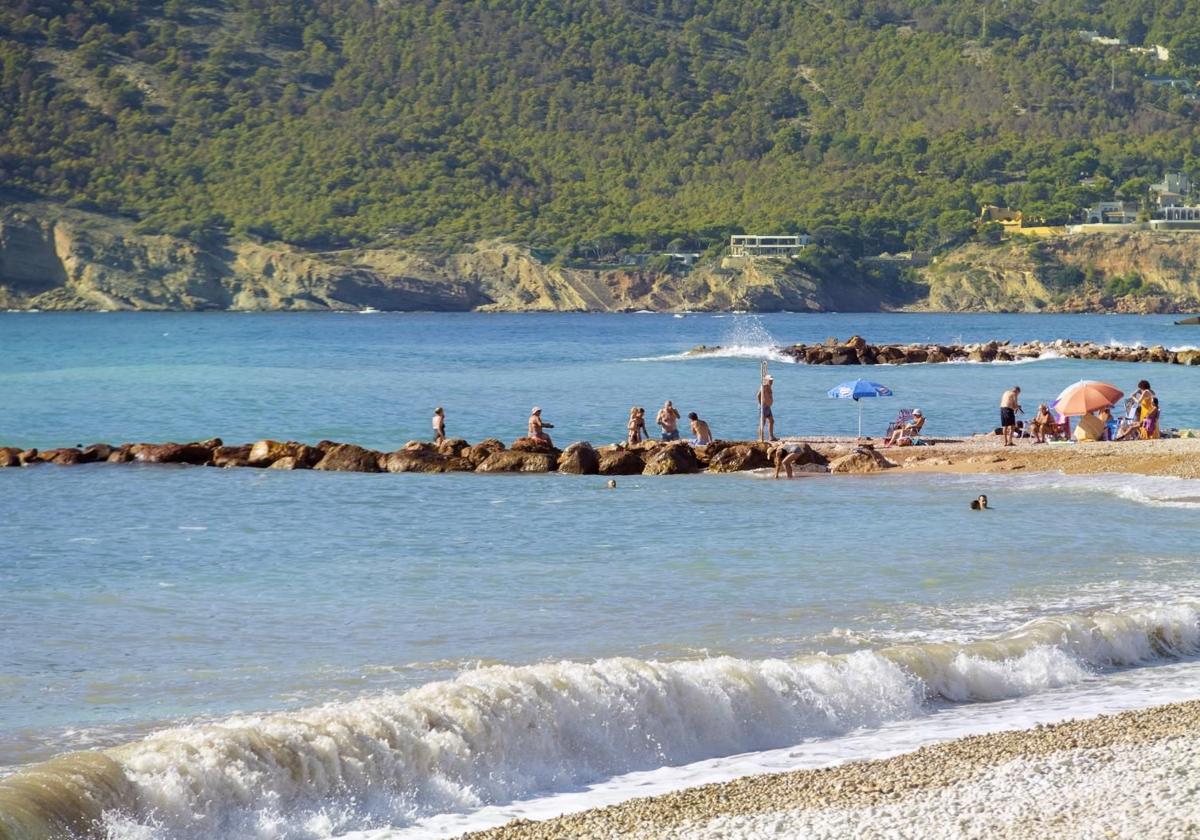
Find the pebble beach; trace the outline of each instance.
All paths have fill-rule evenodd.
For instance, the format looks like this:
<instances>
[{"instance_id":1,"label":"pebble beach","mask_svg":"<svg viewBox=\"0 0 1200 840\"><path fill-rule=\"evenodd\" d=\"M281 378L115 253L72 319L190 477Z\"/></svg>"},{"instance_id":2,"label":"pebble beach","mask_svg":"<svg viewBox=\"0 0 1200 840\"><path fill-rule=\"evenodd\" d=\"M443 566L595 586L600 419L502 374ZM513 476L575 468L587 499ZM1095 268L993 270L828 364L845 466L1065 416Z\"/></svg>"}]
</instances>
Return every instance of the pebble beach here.
<instances>
[{"instance_id":1,"label":"pebble beach","mask_svg":"<svg viewBox=\"0 0 1200 840\"><path fill-rule=\"evenodd\" d=\"M672 838L723 840L777 837L835 838L846 837L996 838L1195 837L1200 831L1200 807L1195 796L1200 785L1200 700L1022 730L963 738L883 760L850 763L822 769L748 777L537 822L519 822L466 836L473 840L545 840L568 837L589 840Z\"/></svg>"}]
</instances>

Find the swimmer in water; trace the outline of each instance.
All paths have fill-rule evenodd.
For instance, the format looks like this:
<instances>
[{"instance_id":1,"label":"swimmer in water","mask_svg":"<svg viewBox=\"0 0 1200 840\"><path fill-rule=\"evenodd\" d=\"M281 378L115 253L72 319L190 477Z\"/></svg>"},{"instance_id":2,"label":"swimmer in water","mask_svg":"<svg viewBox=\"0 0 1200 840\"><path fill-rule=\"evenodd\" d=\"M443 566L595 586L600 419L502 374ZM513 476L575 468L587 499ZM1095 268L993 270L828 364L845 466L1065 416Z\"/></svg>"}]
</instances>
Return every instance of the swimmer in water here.
<instances>
[{"instance_id":1,"label":"swimmer in water","mask_svg":"<svg viewBox=\"0 0 1200 840\"><path fill-rule=\"evenodd\" d=\"M988 509L988 501L987 496L981 494L976 500L972 500L969 507L973 510L984 510Z\"/></svg>"}]
</instances>

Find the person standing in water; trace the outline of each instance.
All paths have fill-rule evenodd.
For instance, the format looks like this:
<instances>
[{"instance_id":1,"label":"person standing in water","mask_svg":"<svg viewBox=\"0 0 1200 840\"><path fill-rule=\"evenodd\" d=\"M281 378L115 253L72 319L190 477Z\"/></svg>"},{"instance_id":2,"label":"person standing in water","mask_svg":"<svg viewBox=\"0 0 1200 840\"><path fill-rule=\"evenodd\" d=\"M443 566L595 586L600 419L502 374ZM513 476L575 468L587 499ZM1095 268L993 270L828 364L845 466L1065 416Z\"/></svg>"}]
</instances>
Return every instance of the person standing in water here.
<instances>
[{"instance_id":1,"label":"person standing in water","mask_svg":"<svg viewBox=\"0 0 1200 840\"><path fill-rule=\"evenodd\" d=\"M772 410L773 402L773 376L767 375L763 380L757 395L757 400L760 407L760 415L758 431L758 441L764 441L764 431L769 431L769 441L777 441L774 429L774 419Z\"/></svg>"},{"instance_id":2,"label":"person standing in water","mask_svg":"<svg viewBox=\"0 0 1200 840\"><path fill-rule=\"evenodd\" d=\"M432 427L435 435L434 442L440 444L446 439L445 430L445 420L444 409L440 406L435 409L432 419Z\"/></svg>"},{"instance_id":3,"label":"person standing in water","mask_svg":"<svg viewBox=\"0 0 1200 840\"><path fill-rule=\"evenodd\" d=\"M656 423L662 430L661 440L665 441L674 441L679 439L678 422L680 415L678 411L673 405L671 400L667 400L664 405L658 412L656 416Z\"/></svg>"}]
</instances>

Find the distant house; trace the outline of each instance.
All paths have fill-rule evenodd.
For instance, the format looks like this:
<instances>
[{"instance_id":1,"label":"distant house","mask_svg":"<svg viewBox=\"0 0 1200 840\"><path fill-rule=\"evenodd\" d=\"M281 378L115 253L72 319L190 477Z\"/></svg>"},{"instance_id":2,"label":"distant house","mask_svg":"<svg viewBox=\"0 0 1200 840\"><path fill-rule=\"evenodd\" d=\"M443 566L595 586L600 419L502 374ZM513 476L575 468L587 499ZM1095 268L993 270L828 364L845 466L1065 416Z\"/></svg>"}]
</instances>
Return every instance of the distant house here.
<instances>
[{"instance_id":1,"label":"distant house","mask_svg":"<svg viewBox=\"0 0 1200 840\"><path fill-rule=\"evenodd\" d=\"M1126 44L1123 38L1114 37L1101 35L1098 31L1092 30L1079 30L1078 33L1081 38L1092 43L1107 46L1120 46Z\"/></svg>"},{"instance_id":2,"label":"distant house","mask_svg":"<svg viewBox=\"0 0 1200 840\"><path fill-rule=\"evenodd\" d=\"M994 205L985 205L981 210L979 224L997 223L1009 228L1020 228L1023 221L1022 211Z\"/></svg>"},{"instance_id":3,"label":"distant house","mask_svg":"<svg viewBox=\"0 0 1200 840\"><path fill-rule=\"evenodd\" d=\"M1187 88L1191 88L1195 86L1191 79L1180 77L1158 76L1147 75L1144 78L1146 82L1155 87Z\"/></svg>"},{"instance_id":4,"label":"distant house","mask_svg":"<svg viewBox=\"0 0 1200 840\"><path fill-rule=\"evenodd\" d=\"M1102 201L1091 207L1085 208L1083 212L1085 225L1125 225L1137 222L1139 207L1138 202L1116 201Z\"/></svg>"},{"instance_id":5,"label":"distant house","mask_svg":"<svg viewBox=\"0 0 1200 840\"><path fill-rule=\"evenodd\" d=\"M702 254L695 252L665 252L660 255L667 257L672 263L682 265L686 267L692 267Z\"/></svg>"},{"instance_id":6,"label":"distant house","mask_svg":"<svg viewBox=\"0 0 1200 840\"><path fill-rule=\"evenodd\" d=\"M1170 56L1170 52L1169 48L1154 43L1153 45L1140 47L1128 47L1129 53L1150 55L1160 62L1164 62L1169 61Z\"/></svg>"},{"instance_id":7,"label":"distant house","mask_svg":"<svg viewBox=\"0 0 1200 840\"><path fill-rule=\"evenodd\" d=\"M803 248L811 244L812 238L806 234L798 235L733 235L730 240L730 256L735 257L758 257L763 256L786 257L794 256Z\"/></svg>"},{"instance_id":8,"label":"distant house","mask_svg":"<svg viewBox=\"0 0 1200 840\"><path fill-rule=\"evenodd\" d=\"M1166 173L1162 182L1151 185L1150 190L1155 205L1152 214L1150 225L1153 230L1190 230L1200 228L1200 206L1190 203L1188 198L1191 192L1190 180L1185 172Z\"/></svg>"}]
</instances>

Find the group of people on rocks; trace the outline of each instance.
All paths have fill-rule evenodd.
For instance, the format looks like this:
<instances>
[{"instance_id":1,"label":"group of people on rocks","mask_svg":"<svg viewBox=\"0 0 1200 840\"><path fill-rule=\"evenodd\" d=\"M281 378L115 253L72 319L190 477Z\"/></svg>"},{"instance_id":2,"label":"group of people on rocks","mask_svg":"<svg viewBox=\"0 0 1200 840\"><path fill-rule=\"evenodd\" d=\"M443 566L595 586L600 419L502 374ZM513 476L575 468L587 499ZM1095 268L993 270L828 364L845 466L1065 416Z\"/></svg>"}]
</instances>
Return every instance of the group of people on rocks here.
<instances>
[{"instance_id":1,"label":"group of people on rocks","mask_svg":"<svg viewBox=\"0 0 1200 840\"><path fill-rule=\"evenodd\" d=\"M681 440L678 425L681 415L671 400L667 400L656 415L655 421L661 432L660 439L665 442ZM627 426L627 443L632 445L650 440L651 436L646 426L644 407L634 406L630 410ZM705 445L713 441L712 433L708 423L700 418L694 411L688 414L692 438L691 442L696 445Z\"/></svg>"},{"instance_id":2,"label":"group of people on rocks","mask_svg":"<svg viewBox=\"0 0 1200 840\"><path fill-rule=\"evenodd\" d=\"M1160 413L1159 401L1148 380L1140 380L1135 391L1124 403L1124 415L1119 419L1113 416L1112 405L1103 407L1095 414L1088 412L1102 427L1100 439L1114 441L1134 439L1152 439L1160 437L1159 423ZM1014 438L1029 437L1036 443L1046 443L1051 439L1066 438L1068 429L1065 419L1060 419L1048 404L1042 403L1026 429L1024 422L1016 420L1016 414L1024 412L1019 401L1021 390L1019 386L1015 386L1002 394L1000 405L1001 432L1006 446L1013 445Z\"/></svg>"}]
</instances>

